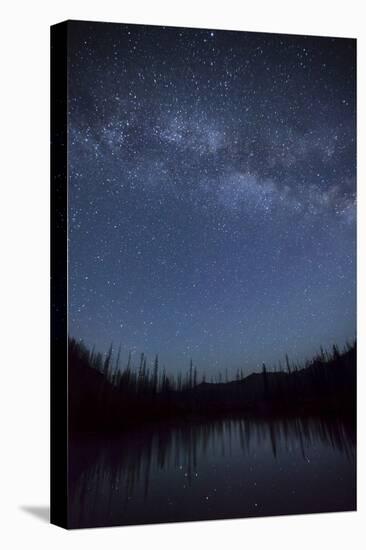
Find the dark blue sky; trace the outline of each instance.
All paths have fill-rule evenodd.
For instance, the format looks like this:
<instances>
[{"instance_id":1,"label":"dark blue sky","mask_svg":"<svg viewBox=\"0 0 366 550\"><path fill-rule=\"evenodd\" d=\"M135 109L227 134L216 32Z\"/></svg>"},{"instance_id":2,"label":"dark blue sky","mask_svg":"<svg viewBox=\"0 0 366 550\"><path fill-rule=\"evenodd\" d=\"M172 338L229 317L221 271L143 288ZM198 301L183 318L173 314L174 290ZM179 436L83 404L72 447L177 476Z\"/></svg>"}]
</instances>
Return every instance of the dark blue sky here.
<instances>
[{"instance_id":1,"label":"dark blue sky","mask_svg":"<svg viewBox=\"0 0 366 550\"><path fill-rule=\"evenodd\" d=\"M69 28L69 220L70 334L105 352L111 342L122 347L122 354L145 352L151 360L156 352L169 372L187 368L191 357L199 370L210 374L227 368L230 374L242 367L247 372L258 369L264 360L271 367L287 354L301 361L319 349L354 338L356 329L356 241L355 44L353 40L206 30L72 22Z\"/></svg>"}]
</instances>

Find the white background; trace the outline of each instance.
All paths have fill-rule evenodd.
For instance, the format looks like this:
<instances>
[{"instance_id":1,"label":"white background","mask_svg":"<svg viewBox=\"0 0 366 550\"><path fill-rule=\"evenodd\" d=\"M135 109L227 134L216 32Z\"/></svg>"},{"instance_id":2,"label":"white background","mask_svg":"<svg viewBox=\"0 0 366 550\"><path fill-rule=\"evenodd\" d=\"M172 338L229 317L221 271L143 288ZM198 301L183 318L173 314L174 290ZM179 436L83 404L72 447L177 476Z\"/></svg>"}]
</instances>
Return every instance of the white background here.
<instances>
[{"instance_id":1,"label":"white background","mask_svg":"<svg viewBox=\"0 0 366 550\"><path fill-rule=\"evenodd\" d=\"M365 151L365 42L362 33L362 2L333 0L249 1L184 0L180 1L137 0L121 1L99 0L20 1L2 2L1 12L0 123L1 155L0 208L0 300L1 322L0 391L0 546L5 549L32 547L45 548L138 548L208 548L267 548L275 549L362 548L361 535L365 521L365 404L360 400L365 391L364 361L365 347L365 292L359 283L358 341L359 345L359 440L358 451L359 511L355 513L317 515L88 530L67 532L26 511L25 507L39 507L44 511L49 504L49 182L49 25L67 19L78 19L246 30L357 37L359 60L359 151ZM359 153L358 197L359 201L359 282L366 281L365 250L362 234L365 230L364 157Z\"/></svg>"}]
</instances>

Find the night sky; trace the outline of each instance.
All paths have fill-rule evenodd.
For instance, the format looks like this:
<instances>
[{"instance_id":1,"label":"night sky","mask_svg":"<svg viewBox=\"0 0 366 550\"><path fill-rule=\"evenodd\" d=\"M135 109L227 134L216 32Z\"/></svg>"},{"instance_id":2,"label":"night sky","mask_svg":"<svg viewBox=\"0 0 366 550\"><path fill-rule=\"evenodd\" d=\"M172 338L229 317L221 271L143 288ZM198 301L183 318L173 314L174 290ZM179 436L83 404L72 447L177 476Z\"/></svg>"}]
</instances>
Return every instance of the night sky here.
<instances>
[{"instance_id":1,"label":"night sky","mask_svg":"<svg viewBox=\"0 0 366 550\"><path fill-rule=\"evenodd\" d=\"M248 373L259 368L263 361L271 368L286 354L299 361L334 343L342 345L356 336L356 248L355 40L190 29L73 22L69 27L69 333L102 352L121 344L123 358L132 350L136 364L142 351L152 360L157 352L168 373L188 368L191 357L198 370L209 375L227 369L232 376L239 367Z\"/></svg>"}]
</instances>

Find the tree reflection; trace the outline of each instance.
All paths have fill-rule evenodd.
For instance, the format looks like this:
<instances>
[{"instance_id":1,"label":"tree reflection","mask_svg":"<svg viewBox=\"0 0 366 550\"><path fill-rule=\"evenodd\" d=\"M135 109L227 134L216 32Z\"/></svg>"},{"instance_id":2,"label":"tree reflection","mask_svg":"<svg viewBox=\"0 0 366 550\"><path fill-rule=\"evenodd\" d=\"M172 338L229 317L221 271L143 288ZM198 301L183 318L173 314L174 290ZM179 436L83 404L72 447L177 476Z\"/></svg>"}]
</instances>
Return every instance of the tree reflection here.
<instances>
[{"instance_id":1,"label":"tree reflection","mask_svg":"<svg viewBox=\"0 0 366 550\"><path fill-rule=\"evenodd\" d=\"M307 451L318 446L327 447L343 454L349 461L354 461L356 438L353 423L344 419L295 417L274 419L270 421L257 418L230 418L207 422L182 422L174 425L164 424L155 425L104 440L90 437L78 442L70 442L70 501L72 521L77 527L88 523L88 518L93 517L93 524L108 525L108 519L117 506L122 516L127 510L130 502L137 492L144 501L149 497L151 479L163 471L168 476L181 472L185 485L189 488L207 460L215 458L229 460L233 454L243 456L242 466L243 472L258 454L272 457L272 461L281 462L285 456L293 453L307 461Z\"/></svg>"}]
</instances>

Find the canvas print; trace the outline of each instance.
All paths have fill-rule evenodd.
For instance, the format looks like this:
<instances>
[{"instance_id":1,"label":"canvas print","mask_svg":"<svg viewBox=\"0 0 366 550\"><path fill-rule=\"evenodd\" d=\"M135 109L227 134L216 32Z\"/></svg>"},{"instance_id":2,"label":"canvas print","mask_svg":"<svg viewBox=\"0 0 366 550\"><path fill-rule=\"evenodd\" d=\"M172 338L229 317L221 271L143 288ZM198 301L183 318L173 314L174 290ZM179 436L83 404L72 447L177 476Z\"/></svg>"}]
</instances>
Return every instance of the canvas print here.
<instances>
[{"instance_id":1,"label":"canvas print","mask_svg":"<svg viewBox=\"0 0 366 550\"><path fill-rule=\"evenodd\" d=\"M65 106L64 181L66 192L63 234L67 255L67 334L63 349L68 362L56 368L67 370L67 426L65 456L65 527L77 528L356 510L356 43L355 39L71 21L63 23L65 92Z\"/></svg>"}]
</instances>

